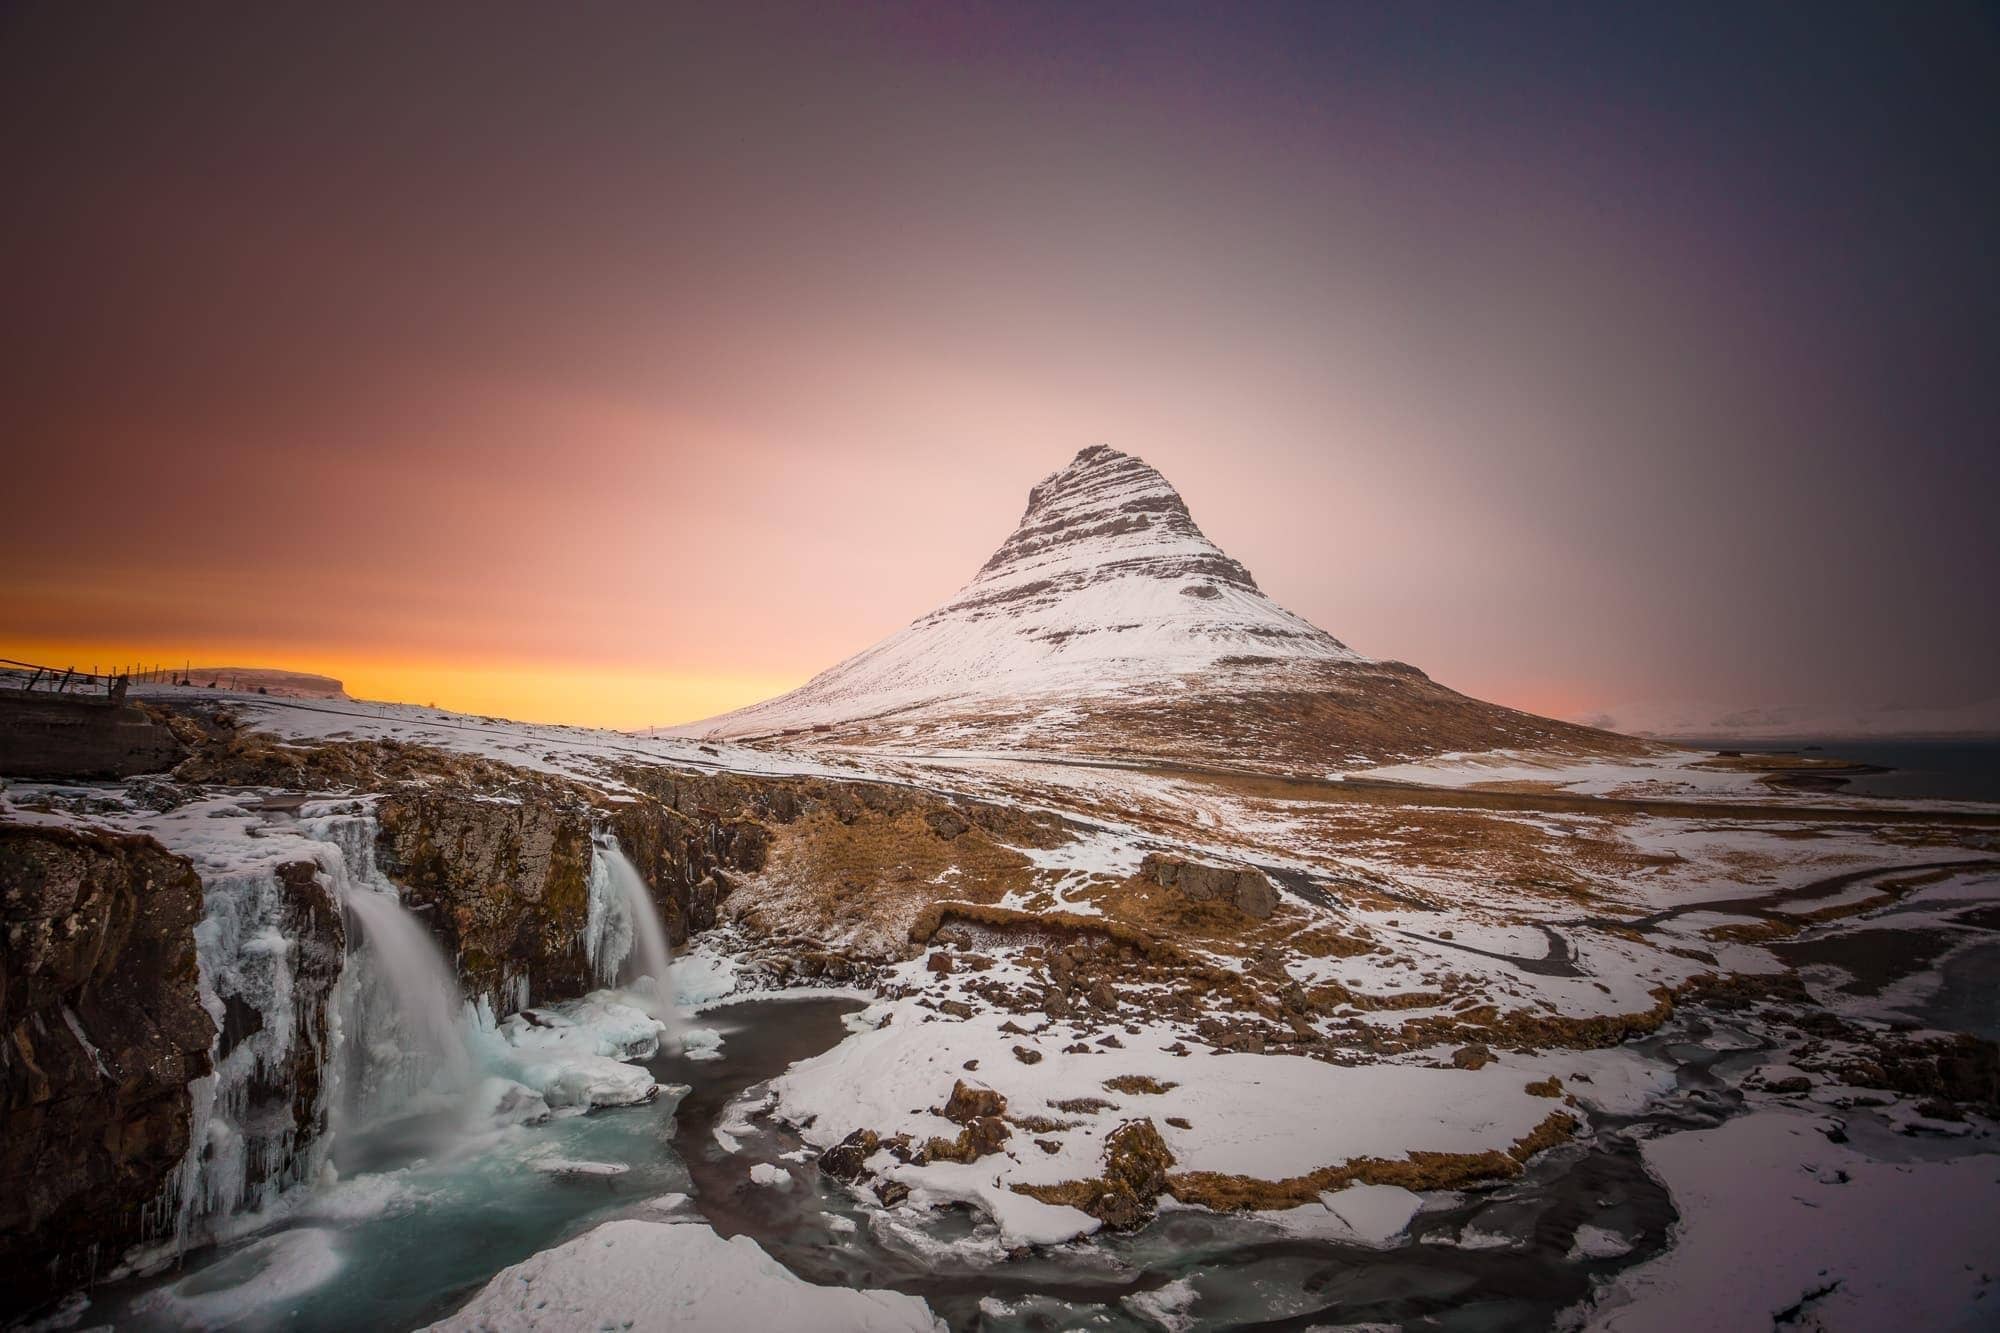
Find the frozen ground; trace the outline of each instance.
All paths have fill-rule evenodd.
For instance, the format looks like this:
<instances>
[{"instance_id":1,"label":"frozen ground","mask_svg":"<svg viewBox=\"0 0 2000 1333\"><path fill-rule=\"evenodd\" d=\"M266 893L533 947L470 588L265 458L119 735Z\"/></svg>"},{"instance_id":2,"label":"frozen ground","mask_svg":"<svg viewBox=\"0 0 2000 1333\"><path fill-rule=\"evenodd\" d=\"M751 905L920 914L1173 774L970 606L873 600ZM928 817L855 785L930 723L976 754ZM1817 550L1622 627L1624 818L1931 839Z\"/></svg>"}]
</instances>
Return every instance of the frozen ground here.
<instances>
[{"instance_id":1,"label":"frozen ground","mask_svg":"<svg viewBox=\"0 0 2000 1333\"><path fill-rule=\"evenodd\" d=\"M588 1333L609 1328L683 1330L687 1333L819 1333L835 1329L866 1333L930 1333L943 1327L919 1299L895 1293L810 1286L767 1256L748 1235L725 1240L705 1226L631 1219L608 1222L586 1234L501 1271L459 1312L429 1327L442 1333Z\"/></svg>"}]
</instances>

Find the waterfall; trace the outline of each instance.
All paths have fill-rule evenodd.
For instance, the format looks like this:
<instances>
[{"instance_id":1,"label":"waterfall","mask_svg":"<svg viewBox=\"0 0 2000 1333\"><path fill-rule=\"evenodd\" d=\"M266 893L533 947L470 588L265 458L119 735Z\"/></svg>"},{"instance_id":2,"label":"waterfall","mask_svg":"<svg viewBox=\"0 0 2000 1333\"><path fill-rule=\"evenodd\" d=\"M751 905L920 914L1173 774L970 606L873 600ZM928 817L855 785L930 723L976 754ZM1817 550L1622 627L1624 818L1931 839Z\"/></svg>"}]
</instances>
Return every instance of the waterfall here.
<instances>
[{"instance_id":1,"label":"waterfall","mask_svg":"<svg viewBox=\"0 0 2000 1333\"><path fill-rule=\"evenodd\" d=\"M645 1007L669 1027L669 1037L677 1042L677 1012L670 984L671 948L652 896L642 876L611 834L600 834L594 837L585 950L600 985L615 986L625 976L628 991L648 1002Z\"/></svg>"},{"instance_id":2,"label":"waterfall","mask_svg":"<svg viewBox=\"0 0 2000 1333\"><path fill-rule=\"evenodd\" d=\"M318 858L348 916L348 960L339 995L339 1100L335 1107L345 1122L364 1125L388 1119L430 1098L454 1095L471 1087L473 1071L465 1033L465 1002L448 961L424 924L401 901L397 886L382 873L375 859L377 825L372 813L321 816L300 821L309 834L328 844Z\"/></svg>"},{"instance_id":3,"label":"waterfall","mask_svg":"<svg viewBox=\"0 0 2000 1333\"><path fill-rule=\"evenodd\" d=\"M464 1001L441 951L414 915L388 894L362 890L351 893L344 902L360 939L350 945L353 982L343 1017L343 1034L348 1041L342 1111L364 1123L389 1116L417 1102L423 1094L456 1094L470 1087L472 1071L462 1027Z\"/></svg>"}]
</instances>

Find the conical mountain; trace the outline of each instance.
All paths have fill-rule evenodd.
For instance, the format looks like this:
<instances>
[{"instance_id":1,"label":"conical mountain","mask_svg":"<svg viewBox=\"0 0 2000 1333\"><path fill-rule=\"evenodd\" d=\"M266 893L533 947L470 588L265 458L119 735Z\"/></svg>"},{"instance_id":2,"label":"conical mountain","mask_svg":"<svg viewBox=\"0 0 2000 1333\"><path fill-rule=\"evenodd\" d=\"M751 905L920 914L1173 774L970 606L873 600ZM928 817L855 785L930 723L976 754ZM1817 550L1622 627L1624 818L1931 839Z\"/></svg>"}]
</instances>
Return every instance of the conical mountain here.
<instances>
[{"instance_id":1,"label":"conical mountain","mask_svg":"<svg viewBox=\"0 0 2000 1333\"><path fill-rule=\"evenodd\" d=\"M1610 736L1466 699L1402 664L1371 661L1263 594L1248 569L1206 539L1174 486L1143 459L1095 445L1034 487L1019 525L952 601L787 694L677 731L749 741L762 738L884 748L1054 752L1226 762L1245 767L1326 770L1447 750L1523 746L1597 749Z\"/></svg>"}]
</instances>

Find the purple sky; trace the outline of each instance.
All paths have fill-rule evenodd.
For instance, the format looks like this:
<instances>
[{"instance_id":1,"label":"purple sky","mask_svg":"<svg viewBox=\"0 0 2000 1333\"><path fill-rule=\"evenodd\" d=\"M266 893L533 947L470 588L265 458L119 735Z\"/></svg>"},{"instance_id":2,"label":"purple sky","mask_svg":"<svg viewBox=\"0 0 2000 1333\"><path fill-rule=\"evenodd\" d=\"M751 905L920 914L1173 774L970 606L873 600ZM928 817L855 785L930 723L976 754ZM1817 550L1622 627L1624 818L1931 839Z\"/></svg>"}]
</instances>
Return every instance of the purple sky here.
<instances>
[{"instance_id":1,"label":"purple sky","mask_svg":"<svg viewBox=\"0 0 2000 1333\"><path fill-rule=\"evenodd\" d=\"M1412 661L1466 691L1556 712L1662 697L1834 704L1954 704L1994 693L2000 463L2000 37L1990 6L955 5L323 7L10 6L1 12L0 437L7 438L13 571L0 593L0 653L223 656L342 673L361 686L586 721L671 722L788 686L944 600L1007 534L1033 481L1100 441L1149 459L1183 490L1200 524L1277 598L1367 653Z\"/></svg>"}]
</instances>

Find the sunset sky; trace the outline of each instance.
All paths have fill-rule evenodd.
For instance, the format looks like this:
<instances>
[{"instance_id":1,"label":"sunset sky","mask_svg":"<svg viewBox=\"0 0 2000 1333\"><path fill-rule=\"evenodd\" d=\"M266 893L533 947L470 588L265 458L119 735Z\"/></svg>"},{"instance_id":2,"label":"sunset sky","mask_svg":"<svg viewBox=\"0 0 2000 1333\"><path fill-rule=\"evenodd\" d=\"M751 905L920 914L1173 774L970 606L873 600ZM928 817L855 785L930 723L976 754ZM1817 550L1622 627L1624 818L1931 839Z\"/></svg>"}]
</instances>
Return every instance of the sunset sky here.
<instances>
[{"instance_id":1,"label":"sunset sky","mask_svg":"<svg viewBox=\"0 0 2000 1333\"><path fill-rule=\"evenodd\" d=\"M2000 29L1991 6L1616 6L1139 4L334 6L10 5L0 10L0 491L8 524L0 656L71 664L191 659L328 672L358 693L543 719L635 726L689 720L786 689L948 598L1010 531L1034 482L1094 442L1144 456L1180 487L1201 526L1276 598L1367 654L1408 660L1466 692L1559 714L1647 699L1951 706L1995 693L2000 520Z\"/></svg>"}]
</instances>

